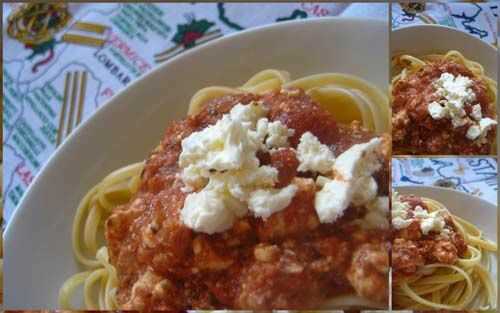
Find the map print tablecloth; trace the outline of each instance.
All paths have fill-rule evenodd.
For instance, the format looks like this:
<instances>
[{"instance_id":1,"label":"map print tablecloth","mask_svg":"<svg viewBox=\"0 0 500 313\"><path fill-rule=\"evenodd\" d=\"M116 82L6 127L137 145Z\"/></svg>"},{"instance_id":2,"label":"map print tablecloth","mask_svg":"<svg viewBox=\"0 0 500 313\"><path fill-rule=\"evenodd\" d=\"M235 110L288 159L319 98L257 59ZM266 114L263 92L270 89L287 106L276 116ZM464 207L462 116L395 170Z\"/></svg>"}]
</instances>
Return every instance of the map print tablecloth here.
<instances>
[{"instance_id":1,"label":"map print tablecloth","mask_svg":"<svg viewBox=\"0 0 500 313\"><path fill-rule=\"evenodd\" d=\"M417 24L438 24L456 28L473 35L491 44L496 45L497 41L497 19L500 12L500 2L496 1L481 3L459 3L455 2L447 3L423 3L409 5L393 4L391 9L392 11L392 27L397 28L408 25Z\"/></svg>"},{"instance_id":2,"label":"map print tablecloth","mask_svg":"<svg viewBox=\"0 0 500 313\"><path fill-rule=\"evenodd\" d=\"M50 28L60 27L50 39L38 44L30 44L11 37L7 34L8 17L20 7L11 3L3 5L4 14L3 27L4 80L3 85L4 213L7 222L31 182L60 143L70 133L108 99L138 78L168 59L202 43L224 35L259 25L304 18L316 18L339 15L357 17L388 18L388 8L387 4L281 3L259 3L255 4L219 3L133 4L129 3L69 4L67 8L71 17L66 25L61 25L62 18L55 12L38 12L48 18Z\"/></svg>"},{"instance_id":3,"label":"map print tablecloth","mask_svg":"<svg viewBox=\"0 0 500 313\"><path fill-rule=\"evenodd\" d=\"M478 196L496 205L497 201L498 182L497 177L497 160L494 158L413 158L393 159L392 166L392 186L398 186L419 185L449 187Z\"/></svg>"}]
</instances>

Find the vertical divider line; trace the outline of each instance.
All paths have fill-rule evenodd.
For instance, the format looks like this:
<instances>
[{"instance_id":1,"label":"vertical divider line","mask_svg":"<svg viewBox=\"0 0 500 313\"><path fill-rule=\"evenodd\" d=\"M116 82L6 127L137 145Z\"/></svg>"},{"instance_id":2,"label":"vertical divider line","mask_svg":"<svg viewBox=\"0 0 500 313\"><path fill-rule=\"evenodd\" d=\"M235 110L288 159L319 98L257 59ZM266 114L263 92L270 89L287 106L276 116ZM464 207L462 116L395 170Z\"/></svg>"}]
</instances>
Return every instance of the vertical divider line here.
<instances>
[{"instance_id":1,"label":"vertical divider line","mask_svg":"<svg viewBox=\"0 0 500 313\"><path fill-rule=\"evenodd\" d=\"M388 40L387 45L389 62L388 63L388 86L390 86L392 80L391 76L392 68L391 70L392 56L391 44L392 32L392 9L394 2L392 1L388 1ZM390 240L388 255L389 262L388 293L389 291L388 300L388 308L391 313L393 309L393 291L392 268L392 240ZM389 197L391 197L392 191L392 174L392 155L393 157L392 148L392 139L391 142L391 152L390 159L388 180L389 192ZM388 217L389 221L389 225L392 225L392 204L389 200L389 212ZM391 121L390 130L392 136L392 103L389 103L389 107L390 111L389 121ZM391 101L391 96L392 95L388 94L389 101ZM390 88L386 91L389 92Z\"/></svg>"}]
</instances>

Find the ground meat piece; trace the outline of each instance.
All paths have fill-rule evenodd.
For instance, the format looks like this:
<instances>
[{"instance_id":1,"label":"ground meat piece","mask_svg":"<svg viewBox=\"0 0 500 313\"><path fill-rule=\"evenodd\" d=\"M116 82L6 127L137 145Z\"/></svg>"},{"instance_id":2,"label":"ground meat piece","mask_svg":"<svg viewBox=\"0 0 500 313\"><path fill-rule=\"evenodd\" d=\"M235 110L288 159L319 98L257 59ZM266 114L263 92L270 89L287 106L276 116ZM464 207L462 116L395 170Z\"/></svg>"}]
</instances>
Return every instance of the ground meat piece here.
<instances>
[{"instance_id":1,"label":"ground meat piece","mask_svg":"<svg viewBox=\"0 0 500 313\"><path fill-rule=\"evenodd\" d=\"M438 262L448 264L454 264L457 259L457 248L449 241L445 240L441 240L441 241L436 242L433 248L432 254L433 256L437 261Z\"/></svg>"},{"instance_id":2,"label":"ground meat piece","mask_svg":"<svg viewBox=\"0 0 500 313\"><path fill-rule=\"evenodd\" d=\"M132 288L131 296L127 302L123 304L123 310L142 310L153 305L160 310L174 310L180 308L182 304L181 297L179 297L179 291L169 280L157 275L150 271L147 271L135 282ZM169 301L169 305L165 305L164 298L177 299L177 301Z\"/></svg>"},{"instance_id":3,"label":"ground meat piece","mask_svg":"<svg viewBox=\"0 0 500 313\"><path fill-rule=\"evenodd\" d=\"M407 133L407 128L410 122L406 109L402 109L402 110L395 114L392 118L392 124L394 129L392 133L393 138L395 141L399 141L403 140Z\"/></svg>"},{"instance_id":4,"label":"ground meat piece","mask_svg":"<svg viewBox=\"0 0 500 313\"><path fill-rule=\"evenodd\" d=\"M190 135L195 128L195 124L189 119L181 121L173 122L170 127L168 127L161 143L151 154L146 162L141 178L141 191L157 193L172 185L176 179L176 175L179 171L178 162L178 158L181 152L181 140Z\"/></svg>"},{"instance_id":5,"label":"ground meat piece","mask_svg":"<svg viewBox=\"0 0 500 313\"><path fill-rule=\"evenodd\" d=\"M420 197L413 195L400 195L400 198L401 202L404 202L408 204L411 208L415 208L416 206L420 206L425 209L428 210L427 205L422 201L421 197Z\"/></svg>"},{"instance_id":6,"label":"ground meat piece","mask_svg":"<svg viewBox=\"0 0 500 313\"><path fill-rule=\"evenodd\" d=\"M196 131L206 128L208 125L212 125L222 118L222 116L230 111L235 105L239 103L244 104L248 104L253 101L257 101L261 98L259 96L252 94L239 94L235 95L228 95L214 99L209 101L201 108L200 112L190 118L196 126Z\"/></svg>"},{"instance_id":7,"label":"ground meat piece","mask_svg":"<svg viewBox=\"0 0 500 313\"><path fill-rule=\"evenodd\" d=\"M232 257L223 251L216 251L208 237L208 236L202 234L197 236L193 241L194 267L199 270L205 270L218 271L225 270L231 266L234 261Z\"/></svg>"},{"instance_id":8,"label":"ground meat piece","mask_svg":"<svg viewBox=\"0 0 500 313\"><path fill-rule=\"evenodd\" d=\"M457 251L457 255L461 257L465 257L464 256L467 251L467 245L463 236L460 234L454 231L452 231L450 237L450 239L454 246L456 247Z\"/></svg>"},{"instance_id":9,"label":"ground meat piece","mask_svg":"<svg viewBox=\"0 0 500 313\"><path fill-rule=\"evenodd\" d=\"M348 241L342 240L335 236L331 236L326 238L321 238L314 242L314 246L321 255L326 257L326 260L328 260L328 264L333 267L342 269L346 270L349 265L352 253L352 247Z\"/></svg>"},{"instance_id":10,"label":"ground meat piece","mask_svg":"<svg viewBox=\"0 0 500 313\"><path fill-rule=\"evenodd\" d=\"M347 277L358 294L367 298L376 300L380 303L387 303L388 297L388 283L389 261L387 250L387 247L383 244L363 244L354 250L351 265L347 273Z\"/></svg>"},{"instance_id":11,"label":"ground meat piece","mask_svg":"<svg viewBox=\"0 0 500 313\"><path fill-rule=\"evenodd\" d=\"M264 309L279 308L284 308L297 309L314 307L316 302L322 300L320 291L321 287L320 280L316 279L310 272L306 270L306 264L300 261L295 252L287 249L283 249L280 254L279 261L271 263L267 262L258 262L254 263L246 270L242 274L241 287L241 291L237 301L237 307L244 308ZM305 284L309 288L304 288Z\"/></svg>"},{"instance_id":12,"label":"ground meat piece","mask_svg":"<svg viewBox=\"0 0 500 313\"><path fill-rule=\"evenodd\" d=\"M297 170L299 162L296 156L295 150L290 148L281 148L281 149L271 152L270 157L270 165L278 170L278 182L275 187L278 188L282 188L290 184L292 180L297 174Z\"/></svg>"},{"instance_id":13,"label":"ground meat piece","mask_svg":"<svg viewBox=\"0 0 500 313\"><path fill-rule=\"evenodd\" d=\"M423 234L420 228L420 224L418 221L414 221L407 227L402 229L396 230L396 237L399 238L410 240L417 240L421 238Z\"/></svg>"},{"instance_id":14,"label":"ground meat piece","mask_svg":"<svg viewBox=\"0 0 500 313\"><path fill-rule=\"evenodd\" d=\"M270 108L269 117L271 121L279 120L286 126L295 130L294 135L289 140L292 147L296 147L302 134L308 131L317 137L324 144L330 145L336 143L339 137L338 135L337 124L332 116L309 97L301 89L297 93L277 92L268 94L263 97L264 103Z\"/></svg>"},{"instance_id":15,"label":"ground meat piece","mask_svg":"<svg viewBox=\"0 0 500 313\"><path fill-rule=\"evenodd\" d=\"M257 223L257 230L260 240L265 241L270 241L285 237L289 238L295 236L304 236L319 226L319 220L314 208L315 184L312 179L302 178L296 178L292 181L298 188L290 205L283 210L272 215L268 219L264 220L260 219Z\"/></svg>"},{"instance_id":16,"label":"ground meat piece","mask_svg":"<svg viewBox=\"0 0 500 313\"><path fill-rule=\"evenodd\" d=\"M392 266L395 272L404 274L408 275L416 272L418 267L425 264L425 260L422 254L420 253L419 248L416 243L410 240L400 239L402 238L396 238L393 243L392 248Z\"/></svg>"},{"instance_id":17,"label":"ground meat piece","mask_svg":"<svg viewBox=\"0 0 500 313\"><path fill-rule=\"evenodd\" d=\"M346 151L354 144L365 143L376 136L362 127L360 121L354 121L349 125L338 124L338 135L339 137L335 145L333 145L332 149L335 155L337 156ZM390 146L390 136L388 142ZM383 135L381 135L382 139L384 140Z\"/></svg>"}]
</instances>

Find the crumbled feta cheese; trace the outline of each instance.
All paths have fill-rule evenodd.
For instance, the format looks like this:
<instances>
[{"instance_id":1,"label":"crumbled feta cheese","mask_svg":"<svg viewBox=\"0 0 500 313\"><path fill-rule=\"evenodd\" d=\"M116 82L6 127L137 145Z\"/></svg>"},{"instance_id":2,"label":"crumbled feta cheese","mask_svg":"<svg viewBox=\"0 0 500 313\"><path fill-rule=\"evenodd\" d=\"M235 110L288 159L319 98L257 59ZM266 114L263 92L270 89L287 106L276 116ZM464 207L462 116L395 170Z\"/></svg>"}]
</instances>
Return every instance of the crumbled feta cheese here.
<instances>
[{"instance_id":1,"label":"crumbled feta cheese","mask_svg":"<svg viewBox=\"0 0 500 313\"><path fill-rule=\"evenodd\" d=\"M224 115L215 125L211 125L200 131L193 133L181 142L182 150L179 159L179 165L183 168L193 164L198 169L201 176L208 177L211 171L222 171L239 169L245 164L259 163L254 153L258 150L259 145L249 133L248 129L239 121L232 121L228 115Z\"/></svg>"},{"instance_id":2,"label":"crumbled feta cheese","mask_svg":"<svg viewBox=\"0 0 500 313\"><path fill-rule=\"evenodd\" d=\"M301 172L308 172L306 171L318 172L324 174L330 172L332 169L335 159L333 152L326 145L322 144L316 136L309 132L305 132L301 137L297 149L297 157L300 162L298 169Z\"/></svg>"},{"instance_id":3,"label":"crumbled feta cheese","mask_svg":"<svg viewBox=\"0 0 500 313\"><path fill-rule=\"evenodd\" d=\"M291 202L298 188L295 185L291 184L281 189L260 189L253 191L250 195L248 203L249 207L249 210L253 212L255 216L265 219L269 218L273 214L282 210L288 206Z\"/></svg>"},{"instance_id":4,"label":"crumbled feta cheese","mask_svg":"<svg viewBox=\"0 0 500 313\"><path fill-rule=\"evenodd\" d=\"M439 103L435 101L432 101L428 106L428 111L432 118L436 120L438 120L444 118L448 116L448 110Z\"/></svg>"},{"instance_id":5,"label":"crumbled feta cheese","mask_svg":"<svg viewBox=\"0 0 500 313\"><path fill-rule=\"evenodd\" d=\"M255 128L258 120L265 116L267 112L267 110L264 106L256 102L252 102L247 105L238 104L233 107L229 113L231 120L241 122L245 127L250 128Z\"/></svg>"},{"instance_id":6,"label":"crumbled feta cheese","mask_svg":"<svg viewBox=\"0 0 500 313\"><path fill-rule=\"evenodd\" d=\"M389 228L389 198L385 196L381 197L378 197L366 205L367 211L366 215L364 217L360 222L361 226L366 229L385 229Z\"/></svg>"},{"instance_id":7,"label":"crumbled feta cheese","mask_svg":"<svg viewBox=\"0 0 500 313\"><path fill-rule=\"evenodd\" d=\"M473 125L469 127L467 131L466 136L468 139L473 140L477 139L481 134L481 130L479 126L477 125Z\"/></svg>"},{"instance_id":8,"label":"crumbled feta cheese","mask_svg":"<svg viewBox=\"0 0 500 313\"><path fill-rule=\"evenodd\" d=\"M410 219L405 219L401 217L393 217L392 220L392 225L393 225L395 229L402 229L407 227L414 221Z\"/></svg>"},{"instance_id":9,"label":"crumbled feta cheese","mask_svg":"<svg viewBox=\"0 0 500 313\"><path fill-rule=\"evenodd\" d=\"M289 143L288 139L296 132L292 129L290 129L280 121L275 121L271 122L266 118L262 118L257 121L256 126L256 137L259 141L263 143L262 150L274 149L272 148L288 147Z\"/></svg>"},{"instance_id":10,"label":"crumbled feta cheese","mask_svg":"<svg viewBox=\"0 0 500 313\"><path fill-rule=\"evenodd\" d=\"M486 134L488 131L490 129L497 125L497 121L493 119L486 117L487 118L482 118L479 123L479 124L481 131L482 134Z\"/></svg>"},{"instance_id":11,"label":"crumbled feta cheese","mask_svg":"<svg viewBox=\"0 0 500 313\"><path fill-rule=\"evenodd\" d=\"M472 110L470 115L474 120L479 121L482 119L482 110L480 104L477 104L472 106Z\"/></svg>"},{"instance_id":12,"label":"crumbled feta cheese","mask_svg":"<svg viewBox=\"0 0 500 313\"><path fill-rule=\"evenodd\" d=\"M454 128L457 128L466 125L469 120L470 119L459 117L461 116L451 114L452 120L452 124Z\"/></svg>"},{"instance_id":13,"label":"crumbled feta cheese","mask_svg":"<svg viewBox=\"0 0 500 313\"><path fill-rule=\"evenodd\" d=\"M376 151L381 146L382 142L381 138L372 138L369 142L361 144L356 144L340 155L339 155L334 164L334 173L340 175L339 179L348 180L352 180L359 177L369 176L381 168L381 163L378 155Z\"/></svg>"},{"instance_id":14,"label":"crumbled feta cheese","mask_svg":"<svg viewBox=\"0 0 500 313\"><path fill-rule=\"evenodd\" d=\"M269 123L267 127L267 131L268 135L266 139L265 143L268 148L273 148L288 147L289 145L288 138L294 135L294 129L289 129L283 124L279 121L275 121Z\"/></svg>"},{"instance_id":15,"label":"crumbled feta cheese","mask_svg":"<svg viewBox=\"0 0 500 313\"><path fill-rule=\"evenodd\" d=\"M412 222L412 220L407 218L410 207L408 203L401 201L399 194L393 191L392 198L392 206L391 210L392 224L395 229L402 229L408 227Z\"/></svg>"},{"instance_id":16,"label":"crumbled feta cheese","mask_svg":"<svg viewBox=\"0 0 500 313\"><path fill-rule=\"evenodd\" d=\"M479 138L484 138L487 134L490 129L497 125L497 121L494 120L490 118L481 118L478 125L476 124L470 126L466 134L466 137L471 140L475 140Z\"/></svg>"},{"instance_id":17,"label":"crumbled feta cheese","mask_svg":"<svg viewBox=\"0 0 500 313\"><path fill-rule=\"evenodd\" d=\"M224 199L220 193L213 189L204 190L199 192L191 193L187 195L184 206L181 212L181 218L184 224L195 231L211 234L229 229L232 225L236 217L236 213L230 209L225 203Z\"/></svg>"},{"instance_id":18,"label":"crumbled feta cheese","mask_svg":"<svg viewBox=\"0 0 500 313\"><path fill-rule=\"evenodd\" d=\"M419 220L421 232L426 235L431 231L439 233L444 229L445 223L444 218L441 216L439 211L430 212L430 213L418 205L413 211L415 219Z\"/></svg>"},{"instance_id":19,"label":"crumbled feta cheese","mask_svg":"<svg viewBox=\"0 0 500 313\"><path fill-rule=\"evenodd\" d=\"M316 180L316 185L319 187L323 187L326 183L330 181L330 179L324 176L321 176L319 175Z\"/></svg>"},{"instance_id":20,"label":"crumbled feta cheese","mask_svg":"<svg viewBox=\"0 0 500 313\"><path fill-rule=\"evenodd\" d=\"M445 98L452 103L457 107L463 107L466 102L470 102L475 100L476 96L470 87L473 85L473 81L467 77L461 75L455 76L449 73L442 73L439 79L435 81L436 91L439 95Z\"/></svg>"},{"instance_id":21,"label":"crumbled feta cheese","mask_svg":"<svg viewBox=\"0 0 500 313\"><path fill-rule=\"evenodd\" d=\"M208 179L206 176L202 175L201 170L200 168L192 164L191 164L186 167L182 170L181 177L182 179L186 185L185 190L188 191L192 191L201 188L207 184L208 183Z\"/></svg>"},{"instance_id":22,"label":"crumbled feta cheese","mask_svg":"<svg viewBox=\"0 0 500 313\"><path fill-rule=\"evenodd\" d=\"M393 193L391 214L392 216L392 224L395 229L402 229L407 227L415 221L418 221L421 230L424 235L426 235L431 231L439 233L443 230L446 224L443 216L442 216L440 211L429 212L420 206L415 207L412 212L412 218L409 214L410 210L410 205L402 201L397 193Z\"/></svg>"},{"instance_id":23,"label":"crumbled feta cheese","mask_svg":"<svg viewBox=\"0 0 500 313\"><path fill-rule=\"evenodd\" d=\"M352 199L352 203L357 206L361 206L368 203L376 198L378 189L377 181L376 183L375 179L371 176L366 176L357 180L353 187L354 191Z\"/></svg>"},{"instance_id":24,"label":"crumbled feta cheese","mask_svg":"<svg viewBox=\"0 0 500 313\"><path fill-rule=\"evenodd\" d=\"M434 101L428 105L428 112L433 119L438 120L446 117L451 119L452 124L454 128L458 128L467 124L469 120L466 116L466 111L464 110L464 106L475 100L476 96L471 88L473 81L467 77L459 75L455 76L449 73L442 73L441 75L434 83L436 90L436 94L444 98L438 102Z\"/></svg>"},{"instance_id":25,"label":"crumbled feta cheese","mask_svg":"<svg viewBox=\"0 0 500 313\"><path fill-rule=\"evenodd\" d=\"M256 153L260 150L288 145L288 137L293 135L293 130L289 129L278 121L270 123L265 116L267 111L260 103L251 103L247 105L237 104L215 124L193 133L182 141L181 145L182 149L179 159L179 165L182 169L181 178L185 185L183 192L195 192L188 195L185 200L181 215L181 219L185 225L197 231L208 233L221 232L230 228L235 219L248 213L249 201L258 212L259 216L267 216L285 207L283 205L294 187L278 191L271 189L278 180L278 170L270 166L260 166ZM256 189L263 191L255 194Z\"/></svg>"},{"instance_id":26,"label":"crumbled feta cheese","mask_svg":"<svg viewBox=\"0 0 500 313\"><path fill-rule=\"evenodd\" d=\"M352 196L352 191L353 193L352 185L348 182L337 180L330 180L325 184L321 190L316 193L315 198L315 209L321 223L332 223L342 216L345 210L349 206Z\"/></svg>"},{"instance_id":27,"label":"crumbled feta cheese","mask_svg":"<svg viewBox=\"0 0 500 313\"><path fill-rule=\"evenodd\" d=\"M378 186L375 180L372 176L374 172L381 168L381 163L377 151L383 141L379 138L374 138L366 143L354 145L340 155L334 162L334 178L333 180L320 176L317 181L317 184L321 185L322 189L316 193L315 204L315 208L322 223L330 223L342 216L351 203L358 206L362 206L367 204L376 198Z\"/></svg>"}]
</instances>

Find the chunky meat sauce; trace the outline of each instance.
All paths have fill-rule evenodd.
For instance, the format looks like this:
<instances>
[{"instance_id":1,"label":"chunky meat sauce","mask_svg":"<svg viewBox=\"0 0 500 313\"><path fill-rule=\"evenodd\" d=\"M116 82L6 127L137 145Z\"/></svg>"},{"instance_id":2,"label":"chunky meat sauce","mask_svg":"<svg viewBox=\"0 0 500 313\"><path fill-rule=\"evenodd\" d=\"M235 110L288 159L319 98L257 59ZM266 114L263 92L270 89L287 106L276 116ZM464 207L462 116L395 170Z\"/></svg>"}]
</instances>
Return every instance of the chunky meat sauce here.
<instances>
[{"instance_id":1,"label":"chunky meat sauce","mask_svg":"<svg viewBox=\"0 0 500 313\"><path fill-rule=\"evenodd\" d=\"M397 230L394 230L394 234L392 248L392 260L393 277L395 280L409 276L415 273L419 267L427 264L434 263L454 264L458 257L463 257L467 250L467 247L463 236L457 232L452 220L450 216L445 218L446 228L450 232L447 234L439 234L431 231L425 236L420 229L419 221L415 221L406 228ZM428 211L427 205L418 197L409 195L403 195L400 200L406 202L410 205L412 211L417 205Z\"/></svg>"},{"instance_id":2,"label":"chunky meat sauce","mask_svg":"<svg viewBox=\"0 0 500 313\"><path fill-rule=\"evenodd\" d=\"M444 154L469 155L490 154L496 135L495 130L490 130L484 140L471 141L466 135L470 123L454 129L450 120L445 118L438 120L433 119L428 112L428 104L441 98L435 94L434 82L445 72L450 73L455 76L460 75L470 78L473 82L471 88L476 95L475 103L480 104L483 117L488 117L496 119L496 115L491 105L491 99L485 82L475 77L472 72L463 65L448 61L439 61L425 66L417 72L409 75L395 84L392 91L392 132L393 148L396 154ZM465 106L466 113L470 114L471 106Z\"/></svg>"},{"instance_id":3,"label":"chunky meat sauce","mask_svg":"<svg viewBox=\"0 0 500 313\"><path fill-rule=\"evenodd\" d=\"M248 94L222 97L207 103L197 115L175 122L168 127L159 147L150 155L143 172L140 190L128 204L116 208L106 223L106 235L111 262L117 269L119 280L117 299L121 309L156 310L173 310L195 308L267 309L276 308L304 309L321 307L322 303L333 296L354 292L375 301L386 303L388 284L388 234L382 231L368 230L347 223L365 213L363 208L349 207L343 217L334 224L320 224L314 208L314 194L317 189L312 173L297 173L298 162L294 149L282 149L273 154L261 153L258 156L262 164L270 164L279 170L279 187L293 182L299 188L289 207L265 220L249 216L242 218L228 231L212 235L194 232L181 223L179 216L186 194L180 190L184 186L178 175L180 171L177 162L181 149L181 141L193 132L213 124L238 103L246 104L254 100L261 100L269 110L268 117L271 121L278 120L296 131L291 140L291 147L296 149L300 136L309 130L338 155L354 144L368 141L373 135L365 131L356 123L350 126L338 125L329 114L300 90L275 92L260 96ZM385 165L375 176L378 181L380 194L388 195L388 163L390 152L390 140L385 136Z\"/></svg>"}]
</instances>

